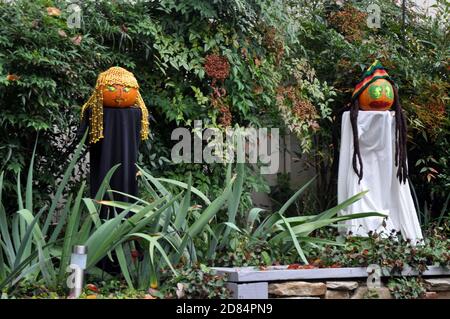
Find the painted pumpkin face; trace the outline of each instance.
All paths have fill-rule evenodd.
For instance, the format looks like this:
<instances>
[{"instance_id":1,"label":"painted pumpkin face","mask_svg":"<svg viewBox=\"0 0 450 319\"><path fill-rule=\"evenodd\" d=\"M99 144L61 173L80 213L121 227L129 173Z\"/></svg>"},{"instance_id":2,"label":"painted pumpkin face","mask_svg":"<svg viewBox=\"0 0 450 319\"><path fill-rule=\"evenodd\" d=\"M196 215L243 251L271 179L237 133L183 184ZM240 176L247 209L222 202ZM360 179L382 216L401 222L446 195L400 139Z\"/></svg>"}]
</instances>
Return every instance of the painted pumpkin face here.
<instances>
[{"instance_id":1,"label":"painted pumpkin face","mask_svg":"<svg viewBox=\"0 0 450 319\"><path fill-rule=\"evenodd\" d=\"M361 109L367 111L382 111L389 110L394 102L394 93L393 88L390 82L384 79L378 79L372 83L360 94L359 99L359 104Z\"/></svg>"},{"instance_id":2,"label":"painted pumpkin face","mask_svg":"<svg viewBox=\"0 0 450 319\"><path fill-rule=\"evenodd\" d=\"M106 85L101 88L103 95L103 105L109 107L117 107L121 108L130 107L135 105L138 91L137 89L120 85Z\"/></svg>"}]
</instances>

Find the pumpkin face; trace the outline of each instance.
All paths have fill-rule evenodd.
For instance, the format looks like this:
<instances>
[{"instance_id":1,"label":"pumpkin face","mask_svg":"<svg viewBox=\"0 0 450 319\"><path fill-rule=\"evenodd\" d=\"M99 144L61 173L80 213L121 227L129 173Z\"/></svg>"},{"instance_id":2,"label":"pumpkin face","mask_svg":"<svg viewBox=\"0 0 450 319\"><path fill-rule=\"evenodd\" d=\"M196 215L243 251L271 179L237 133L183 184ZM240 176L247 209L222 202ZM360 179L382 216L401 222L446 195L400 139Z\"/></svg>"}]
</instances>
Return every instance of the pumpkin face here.
<instances>
[{"instance_id":1,"label":"pumpkin face","mask_svg":"<svg viewBox=\"0 0 450 319\"><path fill-rule=\"evenodd\" d=\"M359 104L361 109L367 111L384 111L390 109L394 101L394 95L393 88L390 82L385 79L378 79L372 83L360 94L359 98Z\"/></svg>"},{"instance_id":2,"label":"pumpkin face","mask_svg":"<svg viewBox=\"0 0 450 319\"><path fill-rule=\"evenodd\" d=\"M101 88L103 95L103 105L109 107L117 107L121 108L130 107L135 105L138 91L137 89L120 85L106 85Z\"/></svg>"}]
</instances>

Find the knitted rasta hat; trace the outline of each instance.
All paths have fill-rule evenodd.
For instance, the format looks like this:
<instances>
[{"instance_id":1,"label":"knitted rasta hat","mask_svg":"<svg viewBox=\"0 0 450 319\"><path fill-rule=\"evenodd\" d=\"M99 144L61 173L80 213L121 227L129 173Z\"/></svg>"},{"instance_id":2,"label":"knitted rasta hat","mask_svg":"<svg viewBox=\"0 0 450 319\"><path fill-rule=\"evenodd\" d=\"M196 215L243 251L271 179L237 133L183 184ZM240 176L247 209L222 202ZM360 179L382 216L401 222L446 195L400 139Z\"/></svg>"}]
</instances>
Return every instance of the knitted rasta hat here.
<instances>
[{"instance_id":1,"label":"knitted rasta hat","mask_svg":"<svg viewBox=\"0 0 450 319\"><path fill-rule=\"evenodd\" d=\"M361 106L360 103L359 98L364 91L368 87L374 82L380 79L384 79L392 84L393 94L393 100L392 109L395 113L395 166L397 166L397 177L401 183L405 183L408 175L407 156L407 150L406 146L407 140L407 122L401 106L398 94L398 89L392 79L378 60L376 60L364 73L362 79L356 86L352 95L351 102L347 108L350 112L350 118L353 134L353 157L352 161L353 169L361 182L363 175L363 164L359 148L358 129L357 120L358 122L358 114Z\"/></svg>"},{"instance_id":2,"label":"knitted rasta hat","mask_svg":"<svg viewBox=\"0 0 450 319\"><path fill-rule=\"evenodd\" d=\"M103 134L103 96L102 87L109 85L121 85L133 88L140 89L136 79L132 73L121 67L111 67L106 71L99 74L94 91L88 101L83 106L81 112L81 119L83 119L84 114L87 109L91 109L90 122L90 143L95 143L104 137ZM148 111L142 98L138 90L136 104L141 110L142 115L141 122L141 129L140 134L142 140L147 140L149 132Z\"/></svg>"},{"instance_id":3,"label":"knitted rasta hat","mask_svg":"<svg viewBox=\"0 0 450 319\"><path fill-rule=\"evenodd\" d=\"M359 96L370 84L379 79L385 79L389 81L393 86L394 84L392 79L388 74L382 65L378 60L375 60L373 64L365 71L362 78L360 82L356 85L352 95L352 101L355 101Z\"/></svg>"}]
</instances>

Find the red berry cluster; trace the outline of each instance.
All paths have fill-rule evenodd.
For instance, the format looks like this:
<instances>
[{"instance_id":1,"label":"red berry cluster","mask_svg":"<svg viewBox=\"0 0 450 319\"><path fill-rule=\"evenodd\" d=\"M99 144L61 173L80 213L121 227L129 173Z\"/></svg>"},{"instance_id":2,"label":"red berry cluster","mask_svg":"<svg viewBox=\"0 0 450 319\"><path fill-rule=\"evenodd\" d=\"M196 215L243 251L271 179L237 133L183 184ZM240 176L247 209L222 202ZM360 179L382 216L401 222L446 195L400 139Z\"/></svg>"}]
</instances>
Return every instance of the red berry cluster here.
<instances>
[{"instance_id":1,"label":"red berry cluster","mask_svg":"<svg viewBox=\"0 0 450 319\"><path fill-rule=\"evenodd\" d=\"M206 74L210 77L215 80L225 80L229 75L230 69L230 65L226 57L215 54L211 54L207 56L206 55L204 67Z\"/></svg>"}]
</instances>

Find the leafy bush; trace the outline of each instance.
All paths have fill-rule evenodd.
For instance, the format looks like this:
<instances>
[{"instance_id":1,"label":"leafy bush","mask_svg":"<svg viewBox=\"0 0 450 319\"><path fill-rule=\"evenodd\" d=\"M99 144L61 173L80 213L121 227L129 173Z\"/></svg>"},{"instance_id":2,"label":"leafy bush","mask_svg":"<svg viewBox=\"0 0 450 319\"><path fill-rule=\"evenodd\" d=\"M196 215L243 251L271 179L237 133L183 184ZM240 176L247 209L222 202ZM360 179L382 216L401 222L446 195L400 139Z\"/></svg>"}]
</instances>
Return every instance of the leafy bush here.
<instances>
[{"instance_id":1,"label":"leafy bush","mask_svg":"<svg viewBox=\"0 0 450 319\"><path fill-rule=\"evenodd\" d=\"M437 228L430 231L422 243L412 246L409 242L402 239L401 235L397 233L383 234L371 233L368 238L350 236L338 239L342 245L337 247L331 246L320 247L311 252L311 260L312 264L321 267L337 266L342 267L366 267L371 264L375 264L381 266L387 275L400 273L407 265L420 272L424 272L430 265L439 265L447 268L450 264L450 240L445 232L444 228Z\"/></svg>"},{"instance_id":2,"label":"leafy bush","mask_svg":"<svg viewBox=\"0 0 450 319\"><path fill-rule=\"evenodd\" d=\"M407 278L409 277L402 277L404 278L391 279L388 284L388 288L392 293L395 299L418 299L424 297L426 292L426 287L421 278L413 277Z\"/></svg>"},{"instance_id":3,"label":"leafy bush","mask_svg":"<svg viewBox=\"0 0 450 319\"><path fill-rule=\"evenodd\" d=\"M0 193L0 289L10 289L22 279L42 279L49 288L57 289L64 285L71 250L74 244L87 245L87 273L99 273L97 265L102 259L114 253L124 278L131 289L158 288L161 277L160 270L169 269L177 276L173 265L189 265L201 262L210 262L216 258L218 251L233 249L230 240L235 232L246 235L253 241L266 241L281 253L288 254L296 251L304 264L308 262L301 247L310 244L333 244L333 242L310 237L312 231L344 220L369 216L381 216L376 213L363 213L336 217L337 211L363 197L364 193L358 194L339 205L318 215L284 218L283 214L294 201L312 182L307 183L299 190L274 214L257 223L262 209L254 208L249 211L241 230L238 215L245 177L245 165L238 162L233 175L233 165L229 165L226 173L225 185L220 196L211 201L193 185L190 177L187 183L174 180L153 177L150 173L139 167L139 172L148 194L146 200L130 196L134 203L100 200L109 188L108 183L118 166L114 166L105 177L95 199L83 198L84 182L73 201L70 195L57 225L50 224L56 208L62 199L65 187L84 146L85 134L75 153L53 198L49 209L45 206L36 213L33 203L33 164L29 169L26 188L25 206L20 198L18 212L9 223ZM102 205L118 209L114 217L103 222L98 215ZM170 192L162 183L182 188L181 192ZM192 195L199 197L205 206L192 205ZM217 216L226 208L225 221ZM40 218L44 212L48 212L42 224ZM3 172L0 176L0 190L2 190ZM17 193L21 194L20 185Z\"/></svg>"},{"instance_id":4,"label":"leafy bush","mask_svg":"<svg viewBox=\"0 0 450 319\"><path fill-rule=\"evenodd\" d=\"M57 179L63 175L67 157L74 149L70 147L78 120L78 108L89 94L98 69L115 62L106 54L107 50L91 36L85 36L79 44L76 31L67 28L64 17L49 15L45 9L49 1L37 1L0 2L0 19L5 23L0 32L0 97L1 105L0 126L0 145L1 170L5 172L5 204L9 209L13 206L15 194L15 178L29 163L33 150L33 144L39 132L40 137L36 152L36 178L40 191L33 194L36 201L42 201L46 199Z\"/></svg>"},{"instance_id":5,"label":"leafy bush","mask_svg":"<svg viewBox=\"0 0 450 319\"><path fill-rule=\"evenodd\" d=\"M109 180L118 166L113 167L106 176L97 194L96 199L82 198L85 186L83 182L75 199L70 194L57 226L53 225L52 221L57 205L61 202L68 179L72 172L82 150L86 134L85 134L74 155L56 191L50 207L44 206L35 213L36 205L33 206L33 171L34 155L32 159L27 180L25 202L19 197L17 213L9 220L2 201L3 171L0 174L0 290L13 288L21 279L34 280L41 278L48 288L55 289L61 289L66 281L66 274L72 248L76 244L86 245L89 252L87 258L87 271L94 274L100 272L96 266L98 262L114 251L121 266L125 263L124 246L134 238L139 238L141 247L147 248L146 267L140 278L150 284L150 277L153 281L156 275L154 269L156 256L160 257L164 263L176 273L160 243L161 236L154 234L146 234L139 232L152 223L159 223L159 216L180 196L167 200L163 198L147 204L139 210L125 209L110 219L105 221L101 220L98 213L101 207L100 201L108 187ZM131 288L133 288L128 272L124 274ZM48 213L42 222L40 218L44 212ZM200 222L195 225L201 230ZM17 193L21 194L19 183ZM126 219L132 210L133 215Z\"/></svg>"},{"instance_id":6,"label":"leafy bush","mask_svg":"<svg viewBox=\"0 0 450 319\"><path fill-rule=\"evenodd\" d=\"M225 106L232 116L232 124L261 124L258 114L272 105L275 100L275 89L281 76L276 64L276 54L266 42L262 43L265 27L278 21L274 15L279 8L268 9L268 2L238 1L217 1L213 3L201 0L179 3L175 1L139 1L135 4L119 1L88 1L80 3L82 14L82 28L69 28L66 21L70 16L66 1L26 1L0 2L0 16L5 26L0 31L0 99L2 103L0 141L1 164L5 173L6 204L13 206L15 175L28 164L37 132L41 136L37 149L36 166L40 173L36 179L41 191L35 198L39 200L50 192L50 187L63 173L61 159L71 152L70 146L79 117L80 106L85 102L93 87L98 73L113 65L121 65L134 72L141 86L142 94L152 114L152 138L143 148L143 165L153 164L163 172L165 163L159 159L171 152L170 128L177 126L191 126L194 119L203 119L206 125L218 127L221 111L213 106L211 78L205 75L204 58L212 53L222 56L232 65L228 77L223 84L227 93ZM179 170L180 177L188 168L200 172L206 169L202 164ZM210 195L217 196L216 176L212 176L209 184L213 184ZM260 93L253 94L257 82Z\"/></svg>"},{"instance_id":7,"label":"leafy bush","mask_svg":"<svg viewBox=\"0 0 450 319\"><path fill-rule=\"evenodd\" d=\"M3 23L0 33L0 163L2 194L0 209L0 287L11 287L21 279L38 280L53 288L61 285L71 246L76 243L88 243L90 272L95 273L95 263L111 251L115 253L128 286L141 289L158 285L160 270L179 264L208 263L215 259L220 264L268 264L283 261L321 262L325 265L360 265L380 263L394 270L408 264L421 270L433 263L449 265L448 238L431 236L422 246L412 247L400 240L358 239L350 238L345 242L316 237L317 231L342 219L335 214L342 206L335 206L334 153L338 147L332 138L333 128L338 124L332 114L348 102L354 85L363 69L376 58L380 59L399 85L402 103L409 117L409 154L411 178L424 218L438 217L442 226L448 213L449 166L448 41L448 1L437 1L435 17L428 17L407 7L405 27L401 21L402 10L392 1L378 0L382 10L382 29L374 30L364 27L365 8L370 1L347 1L344 7L325 0L313 1L291 0L287 2L259 1L139 1L135 4L121 1L86 1L81 3L83 21L80 29L68 28L66 1L19 1L0 3L0 17ZM74 166L82 150L70 157L77 143L72 143L81 105L89 95L98 73L112 65L121 65L134 72L152 116L150 141L142 145L140 164L142 198L134 205L83 198L85 185L79 181L83 167L73 179ZM194 119L203 119L205 127L224 128L228 126L280 127L293 132L301 139L301 155L317 173L316 187L302 204L302 212L323 211L318 215L284 217L287 209L305 191L306 187L280 201L277 213L267 212L252 207L248 194L258 187L267 190L262 178L243 165L230 166L225 174L223 165L173 164L167 162L173 141L169 137L172 128L179 126L192 127ZM117 208L121 213L110 221L100 222L97 212L101 205ZM64 201L60 223L53 226L53 216ZM27 177L20 172L30 166ZM35 149L32 143L40 136ZM359 199L360 194L346 202Z\"/></svg>"},{"instance_id":8,"label":"leafy bush","mask_svg":"<svg viewBox=\"0 0 450 319\"><path fill-rule=\"evenodd\" d=\"M399 85L402 102L408 114L410 129L409 155L411 176L421 208L425 205L434 217L445 201L449 185L448 160L448 44L448 1L437 1L435 17L425 16L408 2L405 27L401 23L402 9L390 0L378 0L382 14L382 28L370 29L365 26L366 7L371 1L347 1L343 7L326 0L315 1L291 0L287 3L267 1L184 1L132 2L90 1L81 3L82 15L81 28L68 28L66 21L70 14L65 1L28 1L0 2L0 17L5 24L0 33L0 99L2 103L0 152L5 173L6 205L13 207L15 177L19 170L27 166L37 132L41 135L36 153L37 179L41 192L35 195L36 200L44 200L52 185L63 173L60 160L69 154L79 114L79 107L88 97L98 73L112 65L125 66L136 74L152 116L152 139L142 146L141 165L152 167L153 175L159 176L170 168L173 179L180 179L190 171L204 178L195 180L196 185L210 197L218 196L221 170L200 164L172 166L163 159L169 156L172 142L169 135L170 129L179 126L192 127L193 119L202 119L208 127L223 127L222 116L227 113L227 125L280 127L292 131L300 137L302 152L309 152L310 156L302 155L319 174L317 192L324 197L308 204L322 210L331 207L335 199L333 167L333 153L337 146L332 142L333 112L347 103L354 85L364 68L376 58L380 59ZM214 56L228 62L229 70L221 75L215 72ZM258 184L246 182L246 189L251 192ZM225 95L219 97L214 92L223 88Z\"/></svg>"},{"instance_id":9,"label":"leafy bush","mask_svg":"<svg viewBox=\"0 0 450 319\"><path fill-rule=\"evenodd\" d=\"M223 275L217 275L213 270L202 264L189 266L179 270L177 276L168 275L163 282L163 286L160 292L165 297L171 299L225 299L230 298L231 294L229 290L225 287L226 279Z\"/></svg>"},{"instance_id":10,"label":"leafy bush","mask_svg":"<svg viewBox=\"0 0 450 319\"><path fill-rule=\"evenodd\" d=\"M300 43L291 48L299 56L306 56L311 66L315 69L318 79L333 87L336 93L330 106L333 111L339 110L349 102L354 86L363 72L375 59L379 59L398 85L402 105L407 114L409 127L408 142L410 176L417 193L417 204L422 210L426 207L431 217L438 217L448 195L450 166L448 161L449 139L449 118L448 73L449 54L448 45L449 23L448 16L450 8L448 1L436 1L436 5L431 8L435 12L434 16L426 15L411 1L406 1L405 25L402 24L402 8L394 2L385 0L371 1L345 1L344 6L325 0L311 2L298 0L289 1L294 16L302 16L296 22L295 35ZM316 193L321 195L319 202L332 203L335 192L334 174L330 174L332 167L337 168L333 153L338 152L338 145L331 139L332 126L340 126L337 117L333 123L326 121L319 121L320 128L317 141L312 150L314 156L311 161L319 175L319 187ZM381 10L381 29L368 29L365 18L368 4L378 4Z\"/></svg>"},{"instance_id":11,"label":"leafy bush","mask_svg":"<svg viewBox=\"0 0 450 319\"><path fill-rule=\"evenodd\" d=\"M204 177L194 180L210 198L218 195L221 170L200 164L171 166L166 160L173 142L170 138L170 129L179 126L191 127L195 119L203 119L205 127L245 126L290 127L300 135L305 152L311 148L313 134L318 127L316 121L330 116L329 104L334 96L333 89L317 78L305 59L299 59L290 53L298 41L290 31L293 19L284 5L270 1L187 1L180 3L173 1L139 1L135 4L119 1L87 1L81 3L82 17L81 28L69 28L66 22L70 14L65 1L18 1L0 3L0 15L5 24L0 33L0 98L2 102L0 149L7 193L6 204L14 207L14 175L27 166L37 132L41 135L37 149L36 165L39 172L36 181L42 190L35 198L44 200L52 185L63 173L61 159L70 153L74 132L78 122L80 107L89 95L98 73L113 65L121 65L134 72L140 84L143 97L150 109L152 138L142 146L141 164L152 168L154 174L158 176L170 168L173 178L180 179L189 171ZM215 56L227 62L230 70L220 79L216 78L214 59L206 59ZM260 177L256 183L246 180L247 194L264 181ZM277 103L287 90L291 93L287 103ZM214 93L218 88L226 94L218 98ZM227 114L227 123L222 123L223 114Z\"/></svg>"}]
</instances>

